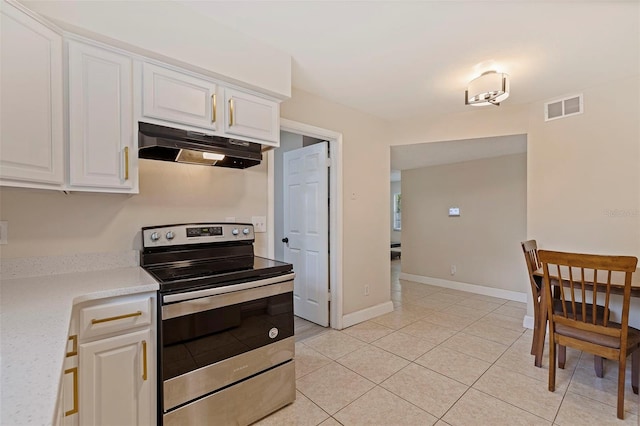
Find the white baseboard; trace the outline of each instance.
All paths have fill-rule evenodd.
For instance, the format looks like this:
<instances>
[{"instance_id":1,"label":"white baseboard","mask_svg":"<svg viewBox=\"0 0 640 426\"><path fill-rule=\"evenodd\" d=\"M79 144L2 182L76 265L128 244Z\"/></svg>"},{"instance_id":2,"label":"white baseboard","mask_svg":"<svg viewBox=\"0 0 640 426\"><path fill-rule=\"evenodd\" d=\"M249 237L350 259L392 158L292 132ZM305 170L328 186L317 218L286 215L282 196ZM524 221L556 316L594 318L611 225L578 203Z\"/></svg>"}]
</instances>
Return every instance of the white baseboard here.
<instances>
[{"instance_id":1,"label":"white baseboard","mask_svg":"<svg viewBox=\"0 0 640 426\"><path fill-rule=\"evenodd\" d=\"M534 327L534 318L533 316L525 315L525 317L523 319L523 327L530 329L533 329Z\"/></svg>"},{"instance_id":2,"label":"white baseboard","mask_svg":"<svg viewBox=\"0 0 640 426\"><path fill-rule=\"evenodd\" d=\"M522 293L496 288L442 279L420 276L401 272L399 276L400 279L405 280L442 287L479 294L515 301L525 303L527 303L527 293Z\"/></svg>"},{"instance_id":3,"label":"white baseboard","mask_svg":"<svg viewBox=\"0 0 640 426\"><path fill-rule=\"evenodd\" d=\"M376 317L393 311L394 307L392 302L388 301L362 310L347 314L342 317L342 325L344 329L351 326L368 320Z\"/></svg>"}]
</instances>

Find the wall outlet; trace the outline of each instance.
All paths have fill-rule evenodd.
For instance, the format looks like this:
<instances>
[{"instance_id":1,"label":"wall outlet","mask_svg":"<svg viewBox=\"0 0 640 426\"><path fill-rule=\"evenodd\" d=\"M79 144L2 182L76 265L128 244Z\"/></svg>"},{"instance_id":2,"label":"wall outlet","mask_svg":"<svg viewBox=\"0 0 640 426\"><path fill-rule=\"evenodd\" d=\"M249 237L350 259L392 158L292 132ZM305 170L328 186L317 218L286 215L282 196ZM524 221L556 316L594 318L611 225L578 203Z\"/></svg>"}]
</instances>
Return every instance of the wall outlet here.
<instances>
[{"instance_id":1,"label":"wall outlet","mask_svg":"<svg viewBox=\"0 0 640 426\"><path fill-rule=\"evenodd\" d=\"M254 226L254 232L257 233L265 233L267 230L266 221L266 217L262 216L253 216L252 219L252 223Z\"/></svg>"},{"instance_id":2,"label":"wall outlet","mask_svg":"<svg viewBox=\"0 0 640 426\"><path fill-rule=\"evenodd\" d=\"M0 245L4 245L8 244L8 221L0 221Z\"/></svg>"},{"instance_id":3,"label":"wall outlet","mask_svg":"<svg viewBox=\"0 0 640 426\"><path fill-rule=\"evenodd\" d=\"M369 285L365 285L364 288L364 294L365 296L369 296L370 294L370 287Z\"/></svg>"},{"instance_id":4,"label":"wall outlet","mask_svg":"<svg viewBox=\"0 0 640 426\"><path fill-rule=\"evenodd\" d=\"M452 264L450 267L450 273L451 275L455 275L457 271L456 265Z\"/></svg>"}]
</instances>

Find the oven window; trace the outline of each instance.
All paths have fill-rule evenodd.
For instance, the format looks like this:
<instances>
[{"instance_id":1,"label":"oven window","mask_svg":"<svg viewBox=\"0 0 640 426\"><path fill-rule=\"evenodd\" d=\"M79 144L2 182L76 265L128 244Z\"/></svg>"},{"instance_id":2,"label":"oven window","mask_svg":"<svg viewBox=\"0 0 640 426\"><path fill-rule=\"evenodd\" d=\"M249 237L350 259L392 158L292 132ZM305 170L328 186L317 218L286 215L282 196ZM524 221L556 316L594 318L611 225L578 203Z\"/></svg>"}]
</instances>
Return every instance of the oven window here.
<instances>
[{"instance_id":1,"label":"oven window","mask_svg":"<svg viewBox=\"0 0 640 426\"><path fill-rule=\"evenodd\" d=\"M293 315L293 292L286 293L187 315L162 321L163 369L163 381L172 378L240 354L292 336L294 332Z\"/></svg>"}]
</instances>

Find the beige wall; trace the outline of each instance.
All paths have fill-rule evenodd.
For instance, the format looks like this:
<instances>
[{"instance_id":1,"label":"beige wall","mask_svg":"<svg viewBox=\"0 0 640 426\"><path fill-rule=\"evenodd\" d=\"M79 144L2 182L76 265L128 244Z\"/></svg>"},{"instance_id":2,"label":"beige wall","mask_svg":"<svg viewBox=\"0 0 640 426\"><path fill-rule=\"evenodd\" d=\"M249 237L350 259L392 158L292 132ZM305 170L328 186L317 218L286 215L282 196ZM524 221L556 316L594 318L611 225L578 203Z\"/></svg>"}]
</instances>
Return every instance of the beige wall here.
<instances>
[{"instance_id":1,"label":"beige wall","mask_svg":"<svg viewBox=\"0 0 640 426\"><path fill-rule=\"evenodd\" d=\"M402 232L400 231L394 230L393 226L394 224L394 193L401 193L401 182L391 182L390 185L390 230L390 241L400 243L401 241L401 236Z\"/></svg>"},{"instance_id":2,"label":"beige wall","mask_svg":"<svg viewBox=\"0 0 640 426\"><path fill-rule=\"evenodd\" d=\"M225 169L146 160L140 160L140 193L136 195L85 193L76 192L66 195L62 192L0 187L0 218L9 222L9 245L2 246L1 257L6 258L49 256L95 252L99 253L141 249L140 228L144 226L203 221L222 221L229 216L235 216L237 221L250 221L252 215L267 216L266 163L245 170ZM266 255L266 234L257 234L255 250L259 254Z\"/></svg>"},{"instance_id":3,"label":"beige wall","mask_svg":"<svg viewBox=\"0 0 640 426\"><path fill-rule=\"evenodd\" d=\"M640 76L609 82L600 86L584 89L584 114L549 122L544 122L543 111L544 100L531 104L509 106L508 101L498 108L479 108L429 121L422 118L393 123L393 145L397 145L518 134L527 134L527 238L537 239L541 248L599 253L614 253L640 256L640 136L640 99L633 95L640 92Z\"/></svg>"},{"instance_id":4,"label":"beige wall","mask_svg":"<svg viewBox=\"0 0 640 426\"><path fill-rule=\"evenodd\" d=\"M527 134L527 237L539 239L540 246L554 249L604 253L622 253L640 256L640 137L640 98L630 95L640 93L640 75L609 82L600 86L584 89L584 114L548 122L544 122L543 111L544 100L532 104L511 106L506 102L498 108L484 108L427 121L422 118L393 124L393 144L397 145L515 134Z\"/></svg>"},{"instance_id":5,"label":"beige wall","mask_svg":"<svg viewBox=\"0 0 640 426\"><path fill-rule=\"evenodd\" d=\"M408 170L402 172L403 216L402 271L409 274L467 283L524 293L527 292L527 277L521 268L522 255L519 251L519 244L526 237L526 153ZM459 207L461 213L459 217L448 217L449 207ZM456 265L456 275L450 274L450 265Z\"/></svg>"},{"instance_id":6,"label":"beige wall","mask_svg":"<svg viewBox=\"0 0 640 426\"><path fill-rule=\"evenodd\" d=\"M325 100L316 96L294 89L292 99L282 103L281 117L342 133L343 137L343 243L343 313L349 314L390 300L389 223L389 187L390 165L388 124L377 118ZM364 296L364 287L370 284L370 296Z\"/></svg>"}]
</instances>

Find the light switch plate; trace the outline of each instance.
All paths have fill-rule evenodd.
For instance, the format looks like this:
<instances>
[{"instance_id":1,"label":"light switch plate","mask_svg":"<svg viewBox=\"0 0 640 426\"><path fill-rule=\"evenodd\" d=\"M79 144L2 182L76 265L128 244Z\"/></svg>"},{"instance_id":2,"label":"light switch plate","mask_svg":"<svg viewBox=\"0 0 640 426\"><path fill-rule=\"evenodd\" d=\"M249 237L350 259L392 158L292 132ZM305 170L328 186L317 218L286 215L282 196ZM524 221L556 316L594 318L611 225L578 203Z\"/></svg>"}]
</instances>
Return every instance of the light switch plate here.
<instances>
[{"instance_id":1,"label":"light switch plate","mask_svg":"<svg viewBox=\"0 0 640 426\"><path fill-rule=\"evenodd\" d=\"M257 233L265 233L266 231L266 217L262 216L253 216L252 219L252 223L254 226L254 232Z\"/></svg>"},{"instance_id":2,"label":"light switch plate","mask_svg":"<svg viewBox=\"0 0 640 426\"><path fill-rule=\"evenodd\" d=\"M456 207L451 207L453 208L449 208L449 216L460 216L460 209Z\"/></svg>"}]
</instances>

